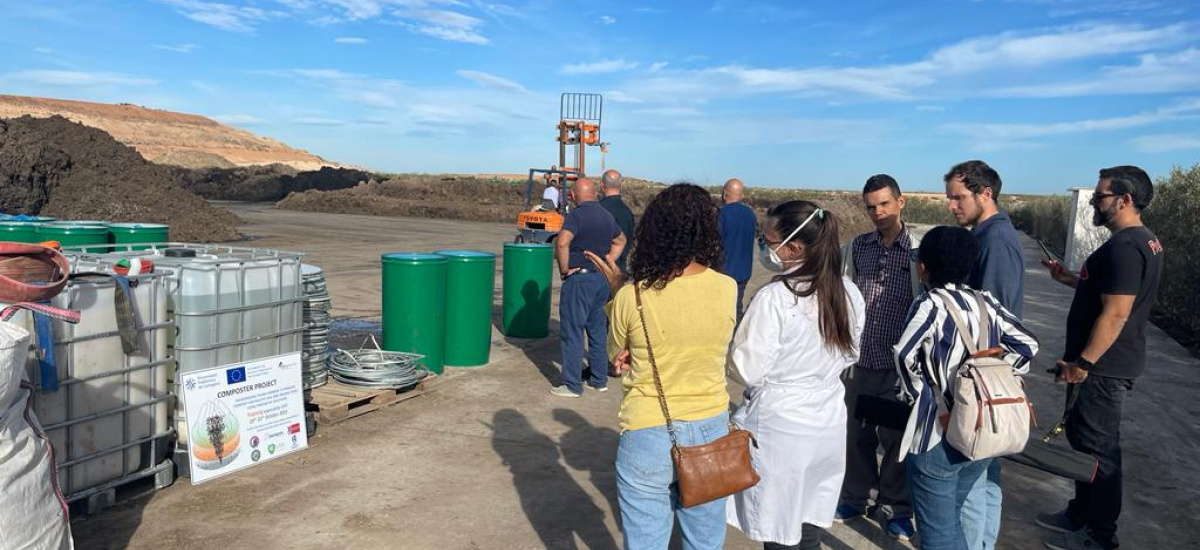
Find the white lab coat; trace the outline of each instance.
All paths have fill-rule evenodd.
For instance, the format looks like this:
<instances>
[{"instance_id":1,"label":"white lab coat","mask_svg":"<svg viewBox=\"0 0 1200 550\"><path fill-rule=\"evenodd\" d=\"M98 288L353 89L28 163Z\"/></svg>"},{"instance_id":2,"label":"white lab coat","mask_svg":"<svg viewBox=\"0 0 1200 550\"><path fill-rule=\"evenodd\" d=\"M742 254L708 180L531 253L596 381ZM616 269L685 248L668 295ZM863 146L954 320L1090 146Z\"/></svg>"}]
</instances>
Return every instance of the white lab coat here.
<instances>
[{"instance_id":1,"label":"white lab coat","mask_svg":"<svg viewBox=\"0 0 1200 550\"><path fill-rule=\"evenodd\" d=\"M857 351L865 321L865 302L854 283L843 276L851 318L851 333L856 350L849 354L825 346L820 333L816 295L798 299L781 281L768 284L755 295L731 343L729 371L732 377L746 386L745 398L734 413L733 422L756 435L758 446L752 449L752 461L762 480L755 486L728 499L727 522L754 540L789 545L799 544L803 522L823 527L831 527L837 506L845 468L847 413L840 374L857 360Z\"/></svg>"}]
</instances>

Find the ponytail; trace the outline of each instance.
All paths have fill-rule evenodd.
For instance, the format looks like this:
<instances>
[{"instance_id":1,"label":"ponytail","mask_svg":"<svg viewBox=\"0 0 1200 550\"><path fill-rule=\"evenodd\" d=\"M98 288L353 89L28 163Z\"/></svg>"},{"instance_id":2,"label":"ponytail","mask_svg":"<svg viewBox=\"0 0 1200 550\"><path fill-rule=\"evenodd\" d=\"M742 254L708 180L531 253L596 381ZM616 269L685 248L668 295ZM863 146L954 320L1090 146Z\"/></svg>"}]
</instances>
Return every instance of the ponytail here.
<instances>
[{"instance_id":1,"label":"ponytail","mask_svg":"<svg viewBox=\"0 0 1200 550\"><path fill-rule=\"evenodd\" d=\"M818 323L823 341L826 347L839 350L845 353L854 353L854 344L850 326L850 315L847 303L847 294L842 277L843 266L837 216L810 201L794 200L777 205L768 211L768 223L773 223L777 231L783 235L791 234L804 220L817 213L793 238L804 244L804 255L802 265L794 271L776 276L774 280L783 282L792 293L799 297L807 297L815 294L818 307Z\"/></svg>"}]
</instances>

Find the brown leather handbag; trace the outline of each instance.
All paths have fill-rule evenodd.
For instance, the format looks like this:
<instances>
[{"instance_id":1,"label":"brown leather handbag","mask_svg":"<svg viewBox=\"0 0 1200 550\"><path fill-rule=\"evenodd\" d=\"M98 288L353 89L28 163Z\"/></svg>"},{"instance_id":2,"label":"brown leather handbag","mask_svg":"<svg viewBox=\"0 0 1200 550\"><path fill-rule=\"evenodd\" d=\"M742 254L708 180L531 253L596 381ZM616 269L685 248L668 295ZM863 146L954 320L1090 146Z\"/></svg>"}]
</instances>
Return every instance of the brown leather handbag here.
<instances>
[{"instance_id":1,"label":"brown leather handbag","mask_svg":"<svg viewBox=\"0 0 1200 550\"><path fill-rule=\"evenodd\" d=\"M634 284L638 311L646 340L649 358L656 388L672 444L672 456L677 479L680 504L686 508L710 502L740 492L757 484L760 479L751 462L750 445L757 445L751 432L737 428L731 421L728 434L714 441L701 445L683 446L678 443L672 419L670 415L651 343L639 285Z\"/></svg>"}]
</instances>

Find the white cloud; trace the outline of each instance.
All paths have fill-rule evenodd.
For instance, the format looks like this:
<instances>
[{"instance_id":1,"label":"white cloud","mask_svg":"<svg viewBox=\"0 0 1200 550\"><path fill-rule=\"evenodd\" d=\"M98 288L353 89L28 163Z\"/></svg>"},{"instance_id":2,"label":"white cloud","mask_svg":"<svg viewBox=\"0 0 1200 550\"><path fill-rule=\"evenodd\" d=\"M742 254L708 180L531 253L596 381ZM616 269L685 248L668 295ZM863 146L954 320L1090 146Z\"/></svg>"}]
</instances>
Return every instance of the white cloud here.
<instances>
[{"instance_id":1,"label":"white cloud","mask_svg":"<svg viewBox=\"0 0 1200 550\"><path fill-rule=\"evenodd\" d=\"M1067 26L1056 32L1027 36L1011 33L965 41L936 51L928 60L940 70L967 73L993 69L1000 67L1034 67L1074 60L1124 53L1148 51L1187 40L1190 35L1186 24L1178 24L1156 28L1145 28L1135 25L1104 25Z\"/></svg>"},{"instance_id":2,"label":"white cloud","mask_svg":"<svg viewBox=\"0 0 1200 550\"><path fill-rule=\"evenodd\" d=\"M599 22L604 25L611 25L617 22L616 18L609 15L603 15L599 17Z\"/></svg>"},{"instance_id":3,"label":"white cloud","mask_svg":"<svg viewBox=\"0 0 1200 550\"><path fill-rule=\"evenodd\" d=\"M414 32L453 42L486 45L491 42L477 30L482 25L483 20L466 14L444 9L429 9L423 0L415 0L411 2L415 7L395 11L395 15L403 19L402 25ZM438 0L432 3L445 3L454 5L458 2Z\"/></svg>"},{"instance_id":4,"label":"white cloud","mask_svg":"<svg viewBox=\"0 0 1200 550\"><path fill-rule=\"evenodd\" d=\"M606 60L590 63L571 64L565 65L560 69L562 73L568 75L575 75L598 74L611 73L631 70L640 65L636 62L630 62L623 59L615 59L613 60Z\"/></svg>"},{"instance_id":5,"label":"white cloud","mask_svg":"<svg viewBox=\"0 0 1200 550\"><path fill-rule=\"evenodd\" d=\"M995 90L992 95L1003 97L1031 97L1035 98L1084 96L1091 95L1117 95L1178 92L1200 90L1200 49L1190 48L1167 55L1147 54L1140 56L1136 65L1103 67L1096 76L1080 81L1008 87Z\"/></svg>"},{"instance_id":6,"label":"white cloud","mask_svg":"<svg viewBox=\"0 0 1200 550\"><path fill-rule=\"evenodd\" d=\"M940 105L918 105L916 108L917 111L922 112L944 112L945 108Z\"/></svg>"},{"instance_id":7,"label":"white cloud","mask_svg":"<svg viewBox=\"0 0 1200 550\"><path fill-rule=\"evenodd\" d=\"M665 71L650 78L629 82L629 90L662 101L685 96L701 101L713 98L765 93L851 94L883 100L914 100L936 84L947 82L950 89L939 89L940 94L979 95L1002 94L993 86L977 84L963 90L962 77L977 74L979 79L1004 78L1010 72L1058 65L1087 58L1106 57L1123 53L1139 53L1188 40L1188 25L1180 24L1154 28L1092 24L1058 28L1038 34L1005 33L997 36L972 39L938 49L924 58L911 62L880 65L824 66L793 68L770 68L730 65L698 69ZM1160 59L1152 55L1143 56L1143 65L1162 65L1144 70L1162 76L1161 82L1147 84L1159 90L1171 85L1184 90L1183 82L1200 81L1200 71L1172 71L1175 67L1200 65L1200 54L1194 54L1195 60ZM1078 92L1066 89L1063 96ZM1011 87L1006 93L1017 95Z\"/></svg>"},{"instance_id":8,"label":"white cloud","mask_svg":"<svg viewBox=\"0 0 1200 550\"><path fill-rule=\"evenodd\" d=\"M1083 133L1111 131L1142 127L1183 118L1195 118L1200 116L1200 98L1183 101L1151 111L1127 116L1040 124L1028 123L956 123L941 125L940 130L967 136L976 151L991 151L1019 146L1030 146L1036 138Z\"/></svg>"},{"instance_id":9,"label":"white cloud","mask_svg":"<svg viewBox=\"0 0 1200 550\"><path fill-rule=\"evenodd\" d=\"M131 76L119 73L66 71L60 70L27 70L6 74L6 79L34 85L75 87L116 86L137 87L152 86L158 84L157 80Z\"/></svg>"},{"instance_id":10,"label":"white cloud","mask_svg":"<svg viewBox=\"0 0 1200 550\"><path fill-rule=\"evenodd\" d=\"M668 66L668 62L656 62L649 66L648 70L651 72L656 72L662 70Z\"/></svg>"},{"instance_id":11,"label":"white cloud","mask_svg":"<svg viewBox=\"0 0 1200 550\"><path fill-rule=\"evenodd\" d=\"M191 53L197 48L197 44L186 43L188 44L170 45L154 44L152 48L186 54Z\"/></svg>"},{"instance_id":12,"label":"white cloud","mask_svg":"<svg viewBox=\"0 0 1200 550\"><path fill-rule=\"evenodd\" d=\"M431 25L422 25L414 28L413 30L418 33L448 41L481 45L486 45L490 43L488 39L480 34L469 29L456 28L450 27Z\"/></svg>"},{"instance_id":13,"label":"white cloud","mask_svg":"<svg viewBox=\"0 0 1200 550\"><path fill-rule=\"evenodd\" d=\"M43 54L50 54L54 52L52 49L43 47L35 47L34 50L35 52Z\"/></svg>"},{"instance_id":14,"label":"white cloud","mask_svg":"<svg viewBox=\"0 0 1200 550\"><path fill-rule=\"evenodd\" d=\"M526 94L530 93L530 91L518 83L495 75L484 72L469 70L460 70L455 73L462 77L470 80L482 86L512 92Z\"/></svg>"},{"instance_id":15,"label":"white cloud","mask_svg":"<svg viewBox=\"0 0 1200 550\"><path fill-rule=\"evenodd\" d=\"M1141 152L1152 153L1158 153L1189 150L1200 150L1200 135L1170 134L1144 135L1129 142Z\"/></svg>"},{"instance_id":16,"label":"white cloud","mask_svg":"<svg viewBox=\"0 0 1200 550\"><path fill-rule=\"evenodd\" d=\"M253 32L262 22L282 18L302 18L314 25L326 26L347 22L377 19L383 22L397 24L415 33L455 42L485 45L490 42L479 30L484 21L465 12L474 9L497 18L516 11L498 4L465 3L459 0L274 0L274 5L283 10L269 10L258 7L204 0L153 0L176 8L179 13L193 20L226 30L238 32ZM354 41L341 43L362 44Z\"/></svg>"},{"instance_id":17,"label":"white cloud","mask_svg":"<svg viewBox=\"0 0 1200 550\"><path fill-rule=\"evenodd\" d=\"M224 124L240 126L249 126L264 124L266 121L258 117L244 114L220 114L212 116L214 119Z\"/></svg>"},{"instance_id":18,"label":"white cloud","mask_svg":"<svg viewBox=\"0 0 1200 550\"><path fill-rule=\"evenodd\" d=\"M225 30L237 32L252 32L259 23L286 15L282 12L265 10L261 8L198 0L154 0L161 3L175 7L177 11L189 19Z\"/></svg>"},{"instance_id":19,"label":"white cloud","mask_svg":"<svg viewBox=\"0 0 1200 550\"><path fill-rule=\"evenodd\" d=\"M368 39L357 37L340 37L335 39L335 43L343 44L360 45L368 43Z\"/></svg>"},{"instance_id":20,"label":"white cloud","mask_svg":"<svg viewBox=\"0 0 1200 550\"><path fill-rule=\"evenodd\" d=\"M619 103L628 103L632 104L643 103L644 100L633 95L631 95L625 92L615 90L604 92L605 100Z\"/></svg>"}]
</instances>

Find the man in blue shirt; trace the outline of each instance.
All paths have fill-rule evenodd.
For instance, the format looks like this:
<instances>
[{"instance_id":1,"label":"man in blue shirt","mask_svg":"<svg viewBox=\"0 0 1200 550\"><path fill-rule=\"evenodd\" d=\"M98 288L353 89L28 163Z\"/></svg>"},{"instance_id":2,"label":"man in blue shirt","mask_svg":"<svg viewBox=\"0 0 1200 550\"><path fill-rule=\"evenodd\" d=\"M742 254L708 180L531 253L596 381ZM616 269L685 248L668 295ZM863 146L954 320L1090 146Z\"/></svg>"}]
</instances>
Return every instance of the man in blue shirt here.
<instances>
[{"instance_id":1,"label":"man in blue shirt","mask_svg":"<svg viewBox=\"0 0 1200 550\"><path fill-rule=\"evenodd\" d=\"M730 179L724 185L722 196L724 204L719 213L719 231L722 237L725 255L722 271L736 281L738 290L737 303L737 318L740 322L743 312L743 303L746 286L752 272L753 257L757 225L756 217L752 208L742 202L744 190L744 183L737 179Z\"/></svg>"},{"instance_id":2,"label":"man in blue shirt","mask_svg":"<svg viewBox=\"0 0 1200 550\"><path fill-rule=\"evenodd\" d=\"M1023 320L1024 282L1024 255L1018 234L1009 216L998 208L1002 182L998 173L983 161L971 160L953 166L944 177L946 195L949 200L949 208L960 226L972 228L979 245L979 253L967 282L973 288L990 292L1003 306L1019 320ZM1002 496L1001 481L1001 461L993 459L984 478L972 488L962 508L962 522L969 549L993 549L1000 530Z\"/></svg>"},{"instance_id":3,"label":"man in blue shirt","mask_svg":"<svg viewBox=\"0 0 1200 550\"><path fill-rule=\"evenodd\" d=\"M578 204L565 218L562 229L556 240L556 259L562 281L560 292L560 326L562 354L563 384L552 388L549 393L560 397L579 398L583 391L583 372L584 338L587 338L587 351L590 374L589 386L599 391L606 391L608 358L606 348L608 327L604 307L610 295L608 281L585 256L585 250L614 261L621 255L626 243L626 238L611 214L598 203L598 191L594 182L586 178L580 178L571 187L568 197Z\"/></svg>"}]
</instances>

